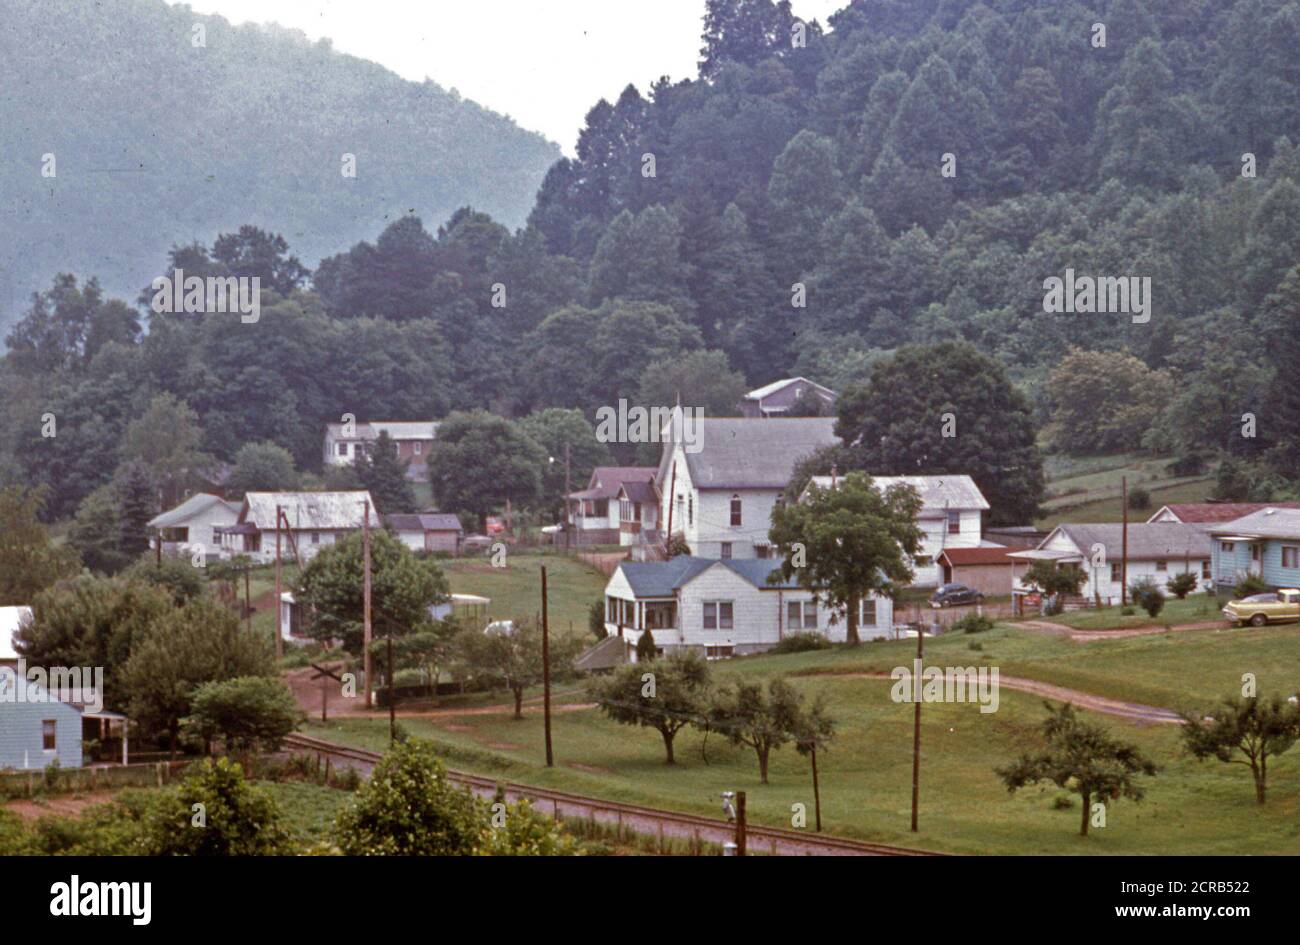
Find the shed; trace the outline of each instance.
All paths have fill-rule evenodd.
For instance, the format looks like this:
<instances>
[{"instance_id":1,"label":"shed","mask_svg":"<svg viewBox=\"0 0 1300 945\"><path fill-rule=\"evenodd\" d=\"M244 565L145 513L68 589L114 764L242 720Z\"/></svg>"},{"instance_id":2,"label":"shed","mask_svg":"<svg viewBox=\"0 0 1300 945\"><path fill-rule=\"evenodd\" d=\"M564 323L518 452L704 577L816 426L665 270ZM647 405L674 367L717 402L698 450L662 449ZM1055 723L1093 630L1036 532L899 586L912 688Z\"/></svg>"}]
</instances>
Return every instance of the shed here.
<instances>
[{"instance_id":1,"label":"shed","mask_svg":"<svg viewBox=\"0 0 1300 945\"><path fill-rule=\"evenodd\" d=\"M986 545L972 548L947 548L940 552L937 561L942 570L942 583L961 583L978 591L987 597L1006 596L1011 593L1015 560L1008 555L1013 549L1000 546Z\"/></svg>"}]
</instances>

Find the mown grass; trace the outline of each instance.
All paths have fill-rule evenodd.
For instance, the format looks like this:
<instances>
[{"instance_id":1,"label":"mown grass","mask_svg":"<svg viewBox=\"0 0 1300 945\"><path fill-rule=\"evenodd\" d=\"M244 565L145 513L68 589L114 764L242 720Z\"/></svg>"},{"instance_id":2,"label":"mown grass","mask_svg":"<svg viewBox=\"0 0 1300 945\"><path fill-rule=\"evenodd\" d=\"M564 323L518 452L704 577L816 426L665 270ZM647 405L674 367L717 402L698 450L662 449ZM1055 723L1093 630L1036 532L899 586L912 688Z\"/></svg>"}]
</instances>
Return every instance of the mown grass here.
<instances>
[{"instance_id":1,"label":"mown grass","mask_svg":"<svg viewBox=\"0 0 1300 945\"><path fill-rule=\"evenodd\" d=\"M1042 530L1049 530L1059 524L1078 523L1119 522L1123 517L1123 504L1119 495L1051 510L1035 522L1036 527ZM1151 502L1149 508L1129 511L1130 522L1143 522L1163 505L1174 503L1196 503L1204 501L1212 486L1211 479L1207 478L1167 487L1142 485L1150 494ZM1134 483L1130 480L1130 490L1134 489Z\"/></svg>"},{"instance_id":2,"label":"mown grass","mask_svg":"<svg viewBox=\"0 0 1300 945\"><path fill-rule=\"evenodd\" d=\"M1127 606L1134 612L1128 616L1123 613L1123 607L1113 606L1068 612L1042 619L1083 630L1103 630L1145 627L1156 625L1168 627L1222 619L1221 610L1222 605L1214 596L1197 592L1182 600L1173 597L1167 598L1161 612L1154 618L1148 615L1146 611L1132 604Z\"/></svg>"},{"instance_id":3,"label":"mown grass","mask_svg":"<svg viewBox=\"0 0 1300 945\"><path fill-rule=\"evenodd\" d=\"M490 597L489 619L530 619L541 613L540 567L545 564L548 575L548 607L550 627L556 633L570 633L588 638L587 621L591 602L602 598L606 581L605 577L579 559L556 554L511 554L507 556L505 568L492 567L490 556L439 561L448 577L452 592L475 594Z\"/></svg>"},{"instance_id":4,"label":"mown grass","mask_svg":"<svg viewBox=\"0 0 1300 945\"><path fill-rule=\"evenodd\" d=\"M1146 726L1095 716L1120 737L1137 744L1162 767L1141 804L1123 801L1108 810L1108 826L1087 839L1078 838L1078 799L1066 810L1053 808L1062 791L1050 786L1009 795L992 769L1039 745L1042 700L1003 688L997 713L982 714L971 704L925 705L922 714L921 832L909 832L912 706L890 701L890 681L856 677L852 674L908 664L916 644L902 640L837 650L736 660L715 667L719 678L784 676L809 697L823 695L838 723L837 738L820 759L824 824L838 835L965 853L1116 854L1300 853L1300 749L1270 763L1270 803L1256 807L1248 774L1242 766L1196 761L1183 754L1176 726ZM553 721L556 768L544 768L541 710L531 707L521 722L505 713L402 720L409 733L435 740L455 767L533 784L715 816L721 790L746 790L754 821L790 827L793 804L806 804L811 823L813 802L808 762L787 746L774 754L768 785L760 785L753 751L727 744L716 733L706 738L692 728L678 736L676 766L667 767L657 732L614 725L593 709L556 712ZM1208 701L1239 689L1241 672L1256 672L1262 693L1295 689L1300 637L1281 628L1180 633L1080 645L1004 626L984 634L927 640L927 661L949 665L996 665L1004 675L1025 676L1110 696L1161 705ZM387 743L386 722L348 718L311 731L339 740L383 750ZM581 691L570 685L556 703L582 702Z\"/></svg>"}]
</instances>

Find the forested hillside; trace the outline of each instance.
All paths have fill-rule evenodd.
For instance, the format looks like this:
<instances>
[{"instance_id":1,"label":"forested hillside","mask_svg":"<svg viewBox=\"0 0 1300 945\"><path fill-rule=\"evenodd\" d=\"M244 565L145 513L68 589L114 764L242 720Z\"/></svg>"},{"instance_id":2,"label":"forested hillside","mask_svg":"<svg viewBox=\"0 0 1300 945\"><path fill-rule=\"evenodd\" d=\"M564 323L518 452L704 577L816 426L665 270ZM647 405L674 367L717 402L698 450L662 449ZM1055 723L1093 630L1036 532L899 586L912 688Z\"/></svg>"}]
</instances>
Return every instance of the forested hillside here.
<instances>
[{"instance_id":1,"label":"forested hillside","mask_svg":"<svg viewBox=\"0 0 1300 945\"><path fill-rule=\"evenodd\" d=\"M470 201L513 226L523 222L545 169L560 155L556 145L431 82L411 83L370 62L343 55L294 31L232 24L157 0L100 0L93 2L0 1L0 224L7 237L0 246L0 327L15 320L27 296L61 270L97 274L107 289L132 296L153 277L168 246L248 223L282 230L310 263L370 232L377 222L413 210L439 220ZM355 179L341 174L344 153L356 155ZM48 177L46 154L55 156Z\"/></svg>"},{"instance_id":2,"label":"forested hillside","mask_svg":"<svg viewBox=\"0 0 1300 945\"><path fill-rule=\"evenodd\" d=\"M321 427L342 414L399 419L481 408L516 418L558 406L586 413L624 398L726 409L743 388L796 372L842 390L856 384L857 430L870 432L906 399L918 420L960 402L966 431L1014 423L1014 442L962 440L963 462L1022 483L1010 509L1023 521L1043 491L1035 428L1062 452L1152 449L1193 469L1229 457L1231 494L1278 495L1295 488L1300 435L1300 125L1300 3L1295 0L855 0L823 26L795 23L787 5L766 0L709 0L698 77L636 89L591 108L574 157L551 165L525 227L512 231L469 191L452 217L407 215L390 221L388 196L404 207L420 203L398 186L360 211L368 238L353 246L348 225L304 230L297 200L263 193L256 213L232 210L196 244L174 247L169 261L191 273L256 274L276 289L255 326L222 316L154 317L143 335L132 309L99 298L85 278L109 271L97 260L38 299L12 337L1 381L9 395L1 467L10 479L54 487L49 514L65 514L115 475L122 435L162 392L192 409L205 450L226 461L244 444L270 440L289 449L301 468L318 468ZM1119 314L1046 314L1043 282L1066 273L1151 279L1150 321ZM107 252L150 245L145 228L117 244L88 227L84 237ZM335 250L307 279L291 258L325 242ZM267 130L267 148L240 155L250 168L281 163L280 143ZM943 472L949 464L914 439L907 461ZM1006 412L981 414L973 374ZM41 413L59 416L59 438L41 438ZM872 370L886 359L888 384L871 389ZM252 221L286 237L285 243L239 225ZM320 129L320 114L302 112L302 128Z\"/></svg>"}]
</instances>

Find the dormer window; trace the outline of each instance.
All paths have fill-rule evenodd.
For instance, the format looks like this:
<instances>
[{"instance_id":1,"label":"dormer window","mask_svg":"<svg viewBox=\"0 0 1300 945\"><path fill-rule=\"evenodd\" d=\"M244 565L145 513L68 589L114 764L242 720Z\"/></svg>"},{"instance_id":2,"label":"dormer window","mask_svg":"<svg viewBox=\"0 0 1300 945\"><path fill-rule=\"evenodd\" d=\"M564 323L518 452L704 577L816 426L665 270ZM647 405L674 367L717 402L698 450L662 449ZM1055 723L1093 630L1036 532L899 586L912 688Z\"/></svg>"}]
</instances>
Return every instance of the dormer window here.
<instances>
[{"instance_id":1,"label":"dormer window","mask_svg":"<svg viewBox=\"0 0 1300 945\"><path fill-rule=\"evenodd\" d=\"M742 525L742 499L737 495L733 495L730 501L730 523L732 527L738 527Z\"/></svg>"}]
</instances>

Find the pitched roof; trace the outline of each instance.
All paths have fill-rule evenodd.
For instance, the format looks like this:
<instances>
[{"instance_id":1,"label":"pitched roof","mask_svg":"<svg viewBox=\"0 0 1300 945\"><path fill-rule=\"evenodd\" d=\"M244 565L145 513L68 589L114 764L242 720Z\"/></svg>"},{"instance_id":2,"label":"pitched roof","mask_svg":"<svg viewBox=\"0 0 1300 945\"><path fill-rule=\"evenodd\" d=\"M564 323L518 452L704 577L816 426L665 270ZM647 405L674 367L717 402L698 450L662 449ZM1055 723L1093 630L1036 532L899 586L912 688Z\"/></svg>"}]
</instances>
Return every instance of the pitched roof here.
<instances>
[{"instance_id":1,"label":"pitched roof","mask_svg":"<svg viewBox=\"0 0 1300 945\"><path fill-rule=\"evenodd\" d=\"M386 524L398 531L460 531L462 527L457 516L450 513L396 513L384 516Z\"/></svg>"},{"instance_id":2,"label":"pitched roof","mask_svg":"<svg viewBox=\"0 0 1300 945\"><path fill-rule=\"evenodd\" d=\"M1268 506L1263 509L1233 521L1214 526L1209 530L1216 535L1241 535L1245 537L1300 539L1300 509L1277 506Z\"/></svg>"},{"instance_id":3,"label":"pitched roof","mask_svg":"<svg viewBox=\"0 0 1300 945\"><path fill-rule=\"evenodd\" d=\"M768 576L780 568L781 561L770 559L715 559L681 555L665 561L639 562L625 561L620 564L620 569L637 598L669 598L675 596L675 591L715 565L726 567L758 589L795 589L799 586L795 580L783 580L776 584L768 584Z\"/></svg>"},{"instance_id":4,"label":"pitched roof","mask_svg":"<svg viewBox=\"0 0 1300 945\"><path fill-rule=\"evenodd\" d=\"M624 481L620 490L632 502L648 503L653 504L657 502L657 498L653 481Z\"/></svg>"},{"instance_id":5,"label":"pitched roof","mask_svg":"<svg viewBox=\"0 0 1300 945\"><path fill-rule=\"evenodd\" d=\"M882 492L897 484L912 486L920 495L923 510L968 509L987 510L990 506L973 480L969 475L949 474L922 476L872 476L873 485ZM824 489L830 489L833 481L831 476L813 476L808 484ZM837 478L837 483L843 479L842 475Z\"/></svg>"},{"instance_id":6,"label":"pitched roof","mask_svg":"<svg viewBox=\"0 0 1300 945\"><path fill-rule=\"evenodd\" d=\"M947 560L949 564L956 567L965 566L994 565L1011 565L1016 561L1008 556L1015 548L981 546L970 548L944 548L937 557Z\"/></svg>"},{"instance_id":7,"label":"pitched roof","mask_svg":"<svg viewBox=\"0 0 1300 945\"><path fill-rule=\"evenodd\" d=\"M436 438L436 433L439 423L435 421L373 421L369 422L359 422L354 425L356 440L375 440L381 431L386 431L393 440L432 440ZM327 423L327 431L333 438L342 438L344 425L340 423Z\"/></svg>"},{"instance_id":8,"label":"pitched roof","mask_svg":"<svg viewBox=\"0 0 1300 945\"><path fill-rule=\"evenodd\" d=\"M571 493L567 497L575 499L591 499L612 498L617 496L620 487L626 483L649 482L653 480L657 472L657 467L647 467L597 466L593 471L586 489Z\"/></svg>"},{"instance_id":9,"label":"pitched roof","mask_svg":"<svg viewBox=\"0 0 1300 945\"><path fill-rule=\"evenodd\" d=\"M1138 523L1128 525L1128 558L1133 559L1153 560L1160 559L1178 559L1186 556L1204 558L1211 554L1209 534L1204 526L1186 523ZM1101 544L1110 560L1120 560L1123 544L1121 523L1100 523L1096 524L1063 524L1057 527L1087 556L1094 545ZM1052 539L1050 534L1043 544Z\"/></svg>"},{"instance_id":10,"label":"pitched roof","mask_svg":"<svg viewBox=\"0 0 1300 945\"><path fill-rule=\"evenodd\" d=\"M301 492L250 492L246 494L240 522L253 524L262 531L274 531L276 522L276 506L281 505L290 528L316 530L357 529L363 526L363 502L370 501L371 527L382 527L380 517L368 490L334 492L321 491Z\"/></svg>"},{"instance_id":11,"label":"pitched roof","mask_svg":"<svg viewBox=\"0 0 1300 945\"><path fill-rule=\"evenodd\" d=\"M1154 521L1156 517L1168 510L1181 522L1209 524L1229 522L1268 508L1300 509L1300 503L1292 502L1276 503L1201 503L1169 504L1162 507L1147 521Z\"/></svg>"},{"instance_id":12,"label":"pitched roof","mask_svg":"<svg viewBox=\"0 0 1300 945\"><path fill-rule=\"evenodd\" d=\"M197 493L179 505L154 517L146 525L151 528L169 528L182 525L214 504L219 502L229 514L229 519L232 523L238 515L240 508L239 503L229 502L215 495L204 493Z\"/></svg>"},{"instance_id":13,"label":"pitched roof","mask_svg":"<svg viewBox=\"0 0 1300 945\"><path fill-rule=\"evenodd\" d=\"M746 488L784 489L797 463L815 451L839 442L834 432L835 418L706 418L699 419L700 451L685 453L692 483L699 489Z\"/></svg>"},{"instance_id":14,"label":"pitched roof","mask_svg":"<svg viewBox=\"0 0 1300 945\"><path fill-rule=\"evenodd\" d=\"M809 385L818 391L830 395L833 399L835 392L824 386L803 377L795 377L775 381L751 391L743 396L743 400L761 400L793 384L802 382Z\"/></svg>"}]
</instances>

